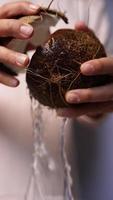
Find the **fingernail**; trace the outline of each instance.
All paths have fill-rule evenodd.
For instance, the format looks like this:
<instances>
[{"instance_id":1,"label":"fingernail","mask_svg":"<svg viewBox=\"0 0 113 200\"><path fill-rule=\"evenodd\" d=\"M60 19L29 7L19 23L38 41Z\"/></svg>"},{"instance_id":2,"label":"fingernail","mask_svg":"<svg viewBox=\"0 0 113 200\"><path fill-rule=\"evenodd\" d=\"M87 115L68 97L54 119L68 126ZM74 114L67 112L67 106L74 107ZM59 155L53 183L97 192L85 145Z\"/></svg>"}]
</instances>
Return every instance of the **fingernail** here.
<instances>
[{"instance_id":1,"label":"fingernail","mask_svg":"<svg viewBox=\"0 0 113 200\"><path fill-rule=\"evenodd\" d=\"M30 36L31 35L33 31L33 27L31 25L27 24L23 24L22 26L21 24L20 30L21 34L23 34L25 36Z\"/></svg>"},{"instance_id":2,"label":"fingernail","mask_svg":"<svg viewBox=\"0 0 113 200\"><path fill-rule=\"evenodd\" d=\"M19 55L18 55L16 59L16 62L17 64L23 66L21 65L25 65L27 58L27 56L23 54Z\"/></svg>"},{"instance_id":3,"label":"fingernail","mask_svg":"<svg viewBox=\"0 0 113 200\"><path fill-rule=\"evenodd\" d=\"M89 63L85 63L81 65L81 69L82 73L86 74L84 75L89 75L93 74L95 70L93 64Z\"/></svg>"},{"instance_id":4,"label":"fingernail","mask_svg":"<svg viewBox=\"0 0 113 200\"><path fill-rule=\"evenodd\" d=\"M77 93L73 92L68 92L66 95L66 99L68 103L80 103L80 97Z\"/></svg>"},{"instance_id":5,"label":"fingernail","mask_svg":"<svg viewBox=\"0 0 113 200\"><path fill-rule=\"evenodd\" d=\"M34 10L38 10L39 8L39 6L34 4L30 4L29 7L30 9Z\"/></svg>"}]
</instances>

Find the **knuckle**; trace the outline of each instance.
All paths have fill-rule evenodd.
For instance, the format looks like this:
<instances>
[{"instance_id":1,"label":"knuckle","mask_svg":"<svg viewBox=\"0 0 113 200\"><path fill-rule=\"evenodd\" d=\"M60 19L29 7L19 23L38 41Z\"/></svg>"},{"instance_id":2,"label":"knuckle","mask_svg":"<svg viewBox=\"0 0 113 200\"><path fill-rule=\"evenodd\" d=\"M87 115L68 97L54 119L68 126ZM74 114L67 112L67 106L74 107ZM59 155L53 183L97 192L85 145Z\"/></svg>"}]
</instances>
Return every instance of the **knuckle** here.
<instances>
[{"instance_id":1,"label":"knuckle","mask_svg":"<svg viewBox=\"0 0 113 200\"><path fill-rule=\"evenodd\" d=\"M1 6L3 7L0 7L0 18L5 18L11 14L13 9L12 3L7 3ZM12 9L11 10L11 8L12 8Z\"/></svg>"},{"instance_id":2,"label":"knuckle","mask_svg":"<svg viewBox=\"0 0 113 200\"><path fill-rule=\"evenodd\" d=\"M95 62L95 66L94 66L96 71L101 72L102 73L104 69L101 59L97 59Z\"/></svg>"},{"instance_id":3,"label":"knuckle","mask_svg":"<svg viewBox=\"0 0 113 200\"><path fill-rule=\"evenodd\" d=\"M13 23L13 20L8 20L7 23L7 29L10 30L12 29L14 21Z\"/></svg>"},{"instance_id":4,"label":"knuckle","mask_svg":"<svg viewBox=\"0 0 113 200\"><path fill-rule=\"evenodd\" d=\"M26 5L30 5L32 3L29 1L24 1L22 2L23 6L27 7L26 6Z\"/></svg>"},{"instance_id":5,"label":"knuckle","mask_svg":"<svg viewBox=\"0 0 113 200\"><path fill-rule=\"evenodd\" d=\"M1 17L5 7L5 4L4 4L0 6L0 17Z\"/></svg>"},{"instance_id":6,"label":"knuckle","mask_svg":"<svg viewBox=\"0 0 113 200\"><path fill-rule=\"evenodd\" d=\"M15 24L15 20L11 19L12 20L8 20L6 26L7 24L7 28L8 32L12 32L13 33L16 27Z\"/></svg>"},{"instance_id":7,"label":"knuckle","mask_svg":"<svg viewBox=\"0 0 113 200\"><path fill-rule=\"evenodd\" d=\"M84 97L86 101L91 101L93 96L92 95L91 89L87 89L85 92Z\"/></svg>"},{"instance_id":8,"label":"knuckle","mask_svg":"<svg viewBox=\"0 0 113 200\"><path fill-rule=\"evenodd\" d=\"M9 21L7 27L9 34L10 34L15 37L16 36L20 33L19 32L20 22L18 20L12 19L10 20Z\"/></svg>"},{"instance_id":9,"label":"knuckle","mask_svg":"<svg viewBox=\"0 0 113 200\"><path fill-rule=\"evenodd\" d=\"M30 3L31 2L24 1L19 3L20 9L22 11L28 10Z\"/></svg>"},{"instance_id":10,"label":"knuckle","mask_svg":"<svg viewBox=\"0 0 113 200\"><path fill-rule=\"evenodd\" d=\"M15 57L13 52L10 51L12 50L7 49L4 47L0 46L0 52L2 52L0 55L0 61L6 63L13 64L15 61Z\"/></svg>"}]
</instances>

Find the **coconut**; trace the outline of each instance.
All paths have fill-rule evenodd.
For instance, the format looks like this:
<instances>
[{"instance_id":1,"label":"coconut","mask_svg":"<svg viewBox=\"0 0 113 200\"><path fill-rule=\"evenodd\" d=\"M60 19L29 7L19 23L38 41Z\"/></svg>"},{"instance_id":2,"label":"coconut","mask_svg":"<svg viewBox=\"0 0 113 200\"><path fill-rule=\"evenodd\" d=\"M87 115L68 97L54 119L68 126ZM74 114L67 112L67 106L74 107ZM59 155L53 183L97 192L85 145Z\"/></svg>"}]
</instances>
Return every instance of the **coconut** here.
<instances>
[{"instance_id":1,"label":"coconut","mask_svg":"<svg viewBox=\"0 0 113 200\"><path fill-rule=\"evenodd\" d=\"M112 77L108 75L104 75L86 76L81 73L80 68L81 64L87 61L92 59L106 57L106 53L103 46L99 40L92 31L78 31L70 29L61 29L50 35L50 37L46 43L42 46L38 46L32 58L26 74L26 79L30 93L30 94L42 104L51 108L57 108L68 107L73 106L65 101L65 95L67 91L74 89L83 88L87 88L91 87L100 86L111 82Z\"/></svg>"}]
</instances>

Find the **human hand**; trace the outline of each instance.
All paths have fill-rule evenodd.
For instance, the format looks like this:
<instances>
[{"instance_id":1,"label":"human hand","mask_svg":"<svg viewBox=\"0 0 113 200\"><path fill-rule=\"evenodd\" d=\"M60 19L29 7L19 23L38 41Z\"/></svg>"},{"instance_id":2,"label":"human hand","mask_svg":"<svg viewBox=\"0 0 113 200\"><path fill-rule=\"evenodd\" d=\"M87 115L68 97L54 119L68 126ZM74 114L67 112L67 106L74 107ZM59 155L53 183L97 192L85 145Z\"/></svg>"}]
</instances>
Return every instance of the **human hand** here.
<instances>
[{"instance_id":1,"label":"human hand","mask_svg":"<svg viewBox=\"0 0 113 200\"><path fill-rule=\"evenodd\" d=\"M93 88L81 89L72 90L67 92L65 97L67 102L75 105L75 107L74 108L64 109L60 109L57 111L58 115L65 117L75 118L87 116L95 119L97 118L98 119L102 117L105 114L113 111L113 85L112 83L107 85ZM91 60L81 65L81 73L88 76L92 75L105 74L113 75L113 57L107 57L105 58ZM82 29L86 31L89 31L89 29L82 23L79 24L75 27L80 30Z\"/></svg>"},{"instance_id":2,"label":"human hand","mask_svg":"<svg viewBox=\"0 0 113 200\"><path fill-rule=\"evenodd\" d=\"M23 15L29 15L34 14L38 11L39 7L39 6L26 1L19 1L21 2L17 2L5 4L1 6L0 7L0 35L1 39L0 50L0 62L11 65L13 67L18 67L23 68L27 66L29 62L29 59L27 55L14 51L6 47L1 45L2 43L2 38L7 40L7 37L11 37L26 40L24 39L28 39L32 36L33 32L33 27L17 19L15 19L16 16ZM19 84L19 81L13 76L11 76L2 72L0 72L0 83L1 83L8 86L15 87Z\"/></svg>"}]
</instances>

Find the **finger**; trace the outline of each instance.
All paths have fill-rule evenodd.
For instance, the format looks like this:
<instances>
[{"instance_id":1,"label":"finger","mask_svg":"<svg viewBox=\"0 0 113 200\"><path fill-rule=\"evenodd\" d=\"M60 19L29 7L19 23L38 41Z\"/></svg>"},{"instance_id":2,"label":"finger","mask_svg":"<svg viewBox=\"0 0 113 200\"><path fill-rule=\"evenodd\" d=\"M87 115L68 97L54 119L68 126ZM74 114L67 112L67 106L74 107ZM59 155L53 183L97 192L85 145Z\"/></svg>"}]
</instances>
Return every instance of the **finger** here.
<instances>
[{"instance_id":1,"label":"finger","mask_svg":"<svg viewBox=\"0 0 113 200\"><path fill-rule=\"evenodd\" d=\"M14 66L20 67L23 68L21 67L26 67L28 65L29 61L29 59L27 55L16 52L6 48L2 46L0 46L0 62L2 62L2 63Z\"/></svg>"},{"instance_id":2,"label":"finger","mask_svg":"<svg viewBox=\"0 0 113 200\"><path fill-rule=\"evenodd\" d=\"M100 112L101 114L105 114L108 113L113 112L113 101L108 101L110 102L92 103L82 104L78 105L73 108L65 109L59 109L57 110L57 114L62 117L75 118L76 118L83 115L95 115Z\"/></svg>"},{"instance_id":3,"label":"finger","mask_svg":"<svg viewBox=\"0 0 113 200\"><path fill-rule=\"evenodd\" d=\"M0 71L0 83L1 83L7 86L13 87L17 87L19 85L19 81L14 77L8 75L4 73L1 73Z\"/></svg>"},{"instance_id":4,"label":"finger","mask_svg":"<svg viewBox=\"0 0 113 200\"><path fill-rule=\"evenodd\" d=\"M66 93L66 101L71 104L85 103L90 102L101 102L112 101L113 99L113 84L111 84L107 85L98 87L83 89L80 89L72 90Z\"/></svg>"},{"instance_id":5,"label":"finger","mask_svg":"<svg viewBox=\"0 0 113 200\"><path fill-rule=\"evenodd\" d=\"M81 21L75 24L75 30L77 31L81 31L86 32L90 35L97 40L98 39L95 34L93 30L88 27L84 22Z\"/></svg>"},{"instance_id":6,"label":"finger","mask_svg":"<svg viewBox=\"0 0 113 200\"><path fill-rule=\"evenodd\" d=\"M28 15L37 13L37 12L39 9L39 5L32 4L31 2L23 1L24 2L19 1L17 2L13 2L5 4L0 7L0 18L10 18L14 16L21 15Z\"/></svg>"},{"instance_id":7,"label":"finger","mask_svg":"<svg viewBox=\"0 0 113 200\"><path fill-rule=\"evenodd\" d=\"M11 36L17 38L22 39L31 37L33 33L33 27L31 25L22 23L21 21L13 19L1 19L0 22L0 36L3 37Z\"/></svg>"},{"instance_id":8,"label":"finger","mask_svg":"<svg viewBox=\"0 0 113 200\"><path fill-rule=\"evenodd\" d=\"M75 24L75 30L81 31L81 30L85 31L89 31L89 29L84 22L81 21Z\"/></svg>"},{"instance_id":9,"label":"finger","mask_svg":"<svg viewBox=\"0 0 113 200\"><path fill-rule=\"evenodd\" d=\"M100 75L105 74L111 74L112 76L113 72L113 57L109 57L105 58L102 58L93 60L86 62L85 63L81 65L81 72L85 75L95 75L102 74Z\"/></svg>"},{"instance_id":10,"label":"finger","mask_svg":"<svg viewBox=\"0 0 113 200\"><path fill-rule=\"evenodd\" d=\"M100 115L96 117L91 117L87 115L82 115L84 116L77 117L77 121L79 121L79 123L86 124L88 124L88 127L90 124L92 128L92 126L96 127L94 126L99 124L98 123L102 122L102 120L104 120L107 115L103 115L105 114L101 115Z\"/></svg>"}]
</instances>

